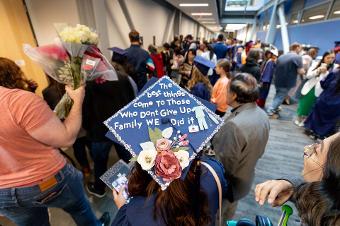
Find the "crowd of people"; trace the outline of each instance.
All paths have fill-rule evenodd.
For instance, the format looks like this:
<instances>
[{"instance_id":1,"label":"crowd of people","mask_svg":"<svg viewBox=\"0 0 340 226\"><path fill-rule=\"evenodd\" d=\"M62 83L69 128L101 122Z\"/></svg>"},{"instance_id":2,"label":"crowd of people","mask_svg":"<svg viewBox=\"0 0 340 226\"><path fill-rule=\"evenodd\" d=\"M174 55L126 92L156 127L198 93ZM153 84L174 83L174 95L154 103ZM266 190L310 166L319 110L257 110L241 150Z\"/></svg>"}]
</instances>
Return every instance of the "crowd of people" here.
<instances>
[{"instance_id":1,"label":"crowd of people","mask_svg":"<svg viewBox=\"0 0 340 226\"><path fill-rule=\"evenodd\" d=\"M265 151L270 132L269 118L279 118L280 105L285 102L298 101L297 119L293 123L305 128L307 134L316 139L319 143L305 147L303 178L291 178L268 181L258 185L255 192L256 200L261 206L267 199L272 206L281 205L290 199L295 202L303 224L314 226L340 224L340 173L339 169L340 137L338 130L340 119L340 46L323 54L322 59L317 58L317 48L303 49L300 43L291 44L289 53L284 54L274 46L256 41L243 42L232 38L226 38L221 34L214 40L199 42L191 35L175 37L171 43L164 43L160 48L150 44L147 52L141 45L139 33L134 30L129 33L131 45L128 49L112 48L112 63L118 75L118 80L105 82L91 81L75 90L50 80L49 85L43 92L44 100L34 94L37 84L25 77L19 66L7 58L0 58L0 103L2 107L0 117L0 213L21 226L49 225L48 207L61 208L70 214L78 226L110 225L110 215L106 212L97 220L85 193L83 179L91 174L90 161L94 164L94 181L87 183L85 187L89 194L101 198L106 195L106 185L99 179L107 170L110 149L114 146L119 158L128 163L132 156L121 144L113 142L105 136L108 131L103 122L135 98L150 78L168 76L181 87L198 98L215 106L215 113L224 119L224 123L202 155L192 161L185 179L176 179L164 191L137 162L129 175L128 192L132 199L127 203L122 191L113 191L114 201L119 210L111 225L195 225L200 226L215 225L218 208L223 209L222 219L233 219L238 201L249 193L253 182L256 164ZM54 108L66 91L74 102L67 119L60 121L53 112ZM68 163L60 153L60 148L72 146L81 171ZM275 97L266 111L266 101L271 87L275 87ZM223 197L223 206L219 199L219 192ZM87 158L87 150L90 151L91 161ZM217 176L221 188L214 182ZM216 175L211 172L210 167L215 171Z\"/></svg>"}]
</instances>

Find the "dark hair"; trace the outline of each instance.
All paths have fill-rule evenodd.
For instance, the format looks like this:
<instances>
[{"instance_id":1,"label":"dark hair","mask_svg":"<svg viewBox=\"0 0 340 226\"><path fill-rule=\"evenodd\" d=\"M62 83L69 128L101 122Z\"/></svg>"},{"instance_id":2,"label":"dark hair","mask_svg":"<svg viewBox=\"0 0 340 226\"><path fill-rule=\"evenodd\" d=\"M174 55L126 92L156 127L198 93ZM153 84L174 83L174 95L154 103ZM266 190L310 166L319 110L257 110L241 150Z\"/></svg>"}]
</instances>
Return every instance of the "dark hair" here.
<instances>
[{"instance_id":1,"label":"dark hair","mask_svg":"<svg viewBox=\"0 0 340 226\"><path fill-rule=\"evenodd\" d=\"M196 50L194 49L189 49L186 54L186 55L184 63L188 63L189 59L188 60L189 52L193 52L191 53L196 56L197 54L196 55Z\"/></svg>"},{"instance_id":2,"label":"dark hair","mask_svg":"<svg viewBox=\"0 0 340 226\"><path fill-rule=\"evenodd\" d=\"M224 35L223 34L219 34L217 38L218 41L223 41L224 39Z\"/></svg>"},{"instance_id":3,"label":"dark hair","mask_svg":"<svg viewBox=\"0 0 340 226\"><path fill-rule=\"evenodd\" d=\"M326 51L323 55L321 60L319 62L315 68L314 70L313 68L313 71L319 69L317 68L321 67L322 63L324 63L326 57L332 53ZM329 70L331 66L332 65L327 65L327 69Z\"/></svg>"},{"instance_id":4,"label":"dark hair","mask_svg":"<svg viewBox=\"0 0 340 226\"><path fill-rule=\"evenodd\" d=\"M0 86L2 86L11 89L21 89L29 91L29 85L25 76L23 72L19 66L13 61L7 58L0 57Z\"/></svg>"},{"instance_id":5,"label":"dark hair","mask_svg":"<svg viewBox=\"0 0 340 226\"><path fill-rule=\"evenodd\" d=\"M256 79L251 75L247 73L237 73L230 81L230 91L236 94L237 96L236 101L239 103L247 103L254 102L258 99L259 95L259 90Z\"/></svg>"},{"instance_id":6,"label":"dark hair","mask_svg":"<svg viewBox=\"0 0 340 226\"><path fill-rule=\"evenodd\" d=\"M140 40L139 32L135 30L132 30L129 34L130 43L131 42L139 42Z\"/></svg>"},{"instance_id":7,"label":"dark hair","mask_svg":"<svg viewBox=\"0 0 340 226\"><path fill-rule=\"evenodd\" d=\"M253 47L248 53L246 60L247 61L253 61L257 63L261 56L261 54L262 50L257 48L254 49Z\"/></svg>"},{"instance_id":8,"label":"dark hair","mask_svg":"<svg viewBox=\"0 0 340 226\"><path fill-rule=\"evenodd\" d=\"M196 158L191 165L189 171L184 180L179 179L173 180L166 190L162 191L158 183L154 181L148 173L142 169L140 165L136 163L129 178L129 182L128 191L131 196L138 196L149 197L152 195L156 195L154 206L154 219L158 219L160 218L164 221L166 225L171 226L179 225L186 226L205 226L211 224L211 219L208 204L208 199L206 193L200 189L200 181L201 167L199 162Z\"/></svg>"},{"instance_id":9,"label":"dark hair","mask_svg":"<svg viewBox=\"0 0 340 226\"><path fill-rule=\"evenodd\" d=\"M169 48L170 50L170 44L169 43L165 43L164 42L163 47L168 50Z\"/></svg>"},{"instance_id":10,"label":"dark hair","mask_svg":"<svg viewBox=\"0 0 340 226\"><path fill-rule=\"evenodd\" d=\"M301 47L301 44L300 44L296 42L294 43L290 46L290 51L296 51L297 48Z\"/></svg>"},{"instance_id":11,"label":"dark hair","mask_svg":"<svg viewBox=\"0 0 340 226\"><path fill-rule=\"evenodd\" d=\"M207 48L209 51L209 58L211 61L215 53L214 52L212 45L208 44L206 44Z\"/></svg>"},{"instance_id":12,"label":"dark hair","mask_svg":"<svg viewBox=\"0 0 340 226\"><path fill-rule=\"evenodd\" d=\"M176 55L182 55L181 51L182 53L182 51L180 47L176 46L174 49L175 56Z\"/></svg>"},{"instance_id":13,"label":"dark hair","mask_svg":"<svg viewBox=\"0 0 340 226\"><path fill-rule=\"evenodd\" d=\"M310 226L331 226L340 224L340 135L338 135L330 144L325 165L324 164L323 176L322 180L317 182L305 183L299 186L294 193L294 197L296 200L296 206L303 223Z\"/></svg>"},{"instance_id":14,"label":"dark hair","mask_svg":"<svg viewBox=\"0 0 340 226\"><path fill-rule=\"evenodd\" d=\"M154 45L150 44L148 47L149 52L152 54L157 54L157 49Z\"/></svg>"}]
</instances>

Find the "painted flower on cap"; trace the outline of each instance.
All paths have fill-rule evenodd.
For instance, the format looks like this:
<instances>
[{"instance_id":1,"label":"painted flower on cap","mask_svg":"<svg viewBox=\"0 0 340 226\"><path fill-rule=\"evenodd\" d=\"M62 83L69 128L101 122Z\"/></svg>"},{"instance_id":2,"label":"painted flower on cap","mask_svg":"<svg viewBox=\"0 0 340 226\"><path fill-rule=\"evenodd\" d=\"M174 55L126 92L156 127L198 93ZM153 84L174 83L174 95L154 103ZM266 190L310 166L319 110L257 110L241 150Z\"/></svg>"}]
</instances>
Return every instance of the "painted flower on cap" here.
<instances>
[{"instance_id":1,"label":"painted flower on cap","mask_svg":"<svg viewBox=\"0 0 340 226\"><path fill-rule=\"evenodd\" d=\"M156 147L157 151L166 151L170 150L171 146L171 142L167 139L161 138L163 139L158 139L156 142Z\"/></svg>"},{"instance_id":2,"label":"painted flower on cap","mask_svg":"<svg viewBox=\"0 0 340 226\"><path fill-rule=\"evenodd\" d=\"M155 161L157 154L158 153L154 150L147 149L149 150L145 150L141 151L139 155L138 156L137 161L141 166L143 170L149 170L155 165Z\"/></svg>"},{"instance_id":3,"label":"painted flower on cap","mask_svg":"<svg viewBox=\"0 0 340 226\"><path fill-rule=\"evenodd\" d=\"M168 182L178 178L181 176L182 169L180 163L177 158L172 151L161 151L157 156L155 162L155 174L160 177L165 181Z\"/></svg>"},{"instance_id":4,"label":"painted flower on cap","mask_svg":"<svg viewBox=\"0 0 340 226\"><path fill-rule=\"evenodd\" d=\"M180 164L182 169L186 168L189 164L189 152L184 150L179 150L179 151L174 153L178 160Z\"/></svg>"}]
</instances>

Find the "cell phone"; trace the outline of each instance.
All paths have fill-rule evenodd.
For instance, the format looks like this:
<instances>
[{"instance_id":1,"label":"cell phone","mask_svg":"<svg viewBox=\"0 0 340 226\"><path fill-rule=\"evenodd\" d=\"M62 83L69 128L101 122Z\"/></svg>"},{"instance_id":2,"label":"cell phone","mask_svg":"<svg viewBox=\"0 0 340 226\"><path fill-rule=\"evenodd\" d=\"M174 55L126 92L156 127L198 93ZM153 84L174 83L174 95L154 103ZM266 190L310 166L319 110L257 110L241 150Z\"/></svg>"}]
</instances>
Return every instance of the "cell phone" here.
<instances>
[{"instance_id":1,"label":"cell phone","mask_svg":"<svg viewBox=\"0 0 340 226\"><path fill-rule=\"evenodd\" d=\"M119 160L118 162L113 165L110 169L103 174L100 178L111 190L115 189L118 193L123 185L124 189L123 194L126 199L128 198L128 188L127 190L128 182L128 177L130 173L130 166L122 160Z\"/></svg>"}]
</instances>

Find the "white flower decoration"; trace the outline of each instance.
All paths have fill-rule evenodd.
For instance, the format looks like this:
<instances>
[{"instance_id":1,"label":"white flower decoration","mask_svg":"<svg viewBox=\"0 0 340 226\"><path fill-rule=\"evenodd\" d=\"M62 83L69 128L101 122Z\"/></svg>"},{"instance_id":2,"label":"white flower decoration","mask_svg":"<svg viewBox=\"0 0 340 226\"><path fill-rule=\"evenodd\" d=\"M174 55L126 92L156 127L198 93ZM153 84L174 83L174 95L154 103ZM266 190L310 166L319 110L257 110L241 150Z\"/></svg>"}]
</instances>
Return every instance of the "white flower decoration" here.
<instances>
[{"instance_id":1,"label":"white flower decoration","mask_svg":"<svg viewBox=\"0 0 340 226\"><path fill-rule=\"evenodd\" d=\"M172 136L173 132L173 128L171 127L169 127L165 129L162 131L162 137L168 139Z\"/></svg>"},{"instance_id":2,"label":"white flower decoration","mask_svg":"<svg viewBox=\"0 0 340 226\"><path fill-rule=\"evenodd\" d=\"M149 141L149 142L140 143L140 145L143 151L144 150L151 150L156 151L156 149L154 143Z\"/></svg>"},{"instance_id":3,"label":"white flower decoration","mask_svg":"<svg viewBox=\"0 0 340 226\"><path fill-rule=\"evenodd\" d=\"M144 150L140 152L137 158L137 161L141 166L143 170L149 170L154 166L156 157L157 155L157 151L153 150Z\"/></svg>"},{"instance_id":4,"label":"white flower decoration","mask_svg":"<svg viewBox=\"0 0 340 226\"><path fill-rule=\"evenodd\" d=\"M175 155L179 161L180 164L182 168L182 170L188 166L189 164L189 152L188 152L184 150L179 150L178 152L174 152Z\"/></svg>"}]
</instances>

